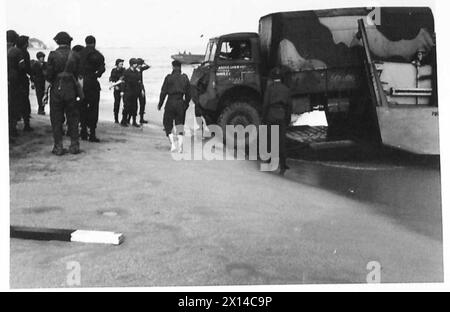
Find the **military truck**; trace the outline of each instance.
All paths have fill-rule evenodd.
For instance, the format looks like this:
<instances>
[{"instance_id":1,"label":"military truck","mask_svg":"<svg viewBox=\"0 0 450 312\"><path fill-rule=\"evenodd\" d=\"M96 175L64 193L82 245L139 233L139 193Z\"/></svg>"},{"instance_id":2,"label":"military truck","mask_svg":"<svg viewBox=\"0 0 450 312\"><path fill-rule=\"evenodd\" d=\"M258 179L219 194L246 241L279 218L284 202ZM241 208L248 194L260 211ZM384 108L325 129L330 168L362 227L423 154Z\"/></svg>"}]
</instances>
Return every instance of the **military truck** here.
<instances>
[{"instance_id":1,"label":"military truck","mask_svg":"<svg viewBox=\"0 0 450 312\"><path fill-rule=\"evenodd\" d=\"M429 8L384 7L380 8L354 8L273 13L261 18L259 22L259 33L233 33L212 38L207 45L204 62L194 70L191 80L193 99L208 124L219 124L224 130L226 125L260 125L262 100L270 71L276 67L281 68L284 81L291 90L293 113L297 115L316 110L324 110L328 124L328 141L349 138L376 144L383 144L421 154L439 154L438 133L437 72L433 13Z\"/></svg>"}]
</instances>

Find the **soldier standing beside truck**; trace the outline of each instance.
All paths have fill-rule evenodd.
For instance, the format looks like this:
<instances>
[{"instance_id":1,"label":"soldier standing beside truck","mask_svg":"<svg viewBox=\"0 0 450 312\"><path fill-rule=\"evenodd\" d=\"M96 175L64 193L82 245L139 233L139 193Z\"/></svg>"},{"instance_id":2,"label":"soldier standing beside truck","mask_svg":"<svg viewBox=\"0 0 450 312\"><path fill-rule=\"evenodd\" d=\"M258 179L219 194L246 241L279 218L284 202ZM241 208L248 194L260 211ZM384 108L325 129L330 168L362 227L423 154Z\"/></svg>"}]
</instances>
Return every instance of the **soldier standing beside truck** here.
<instances>
[{"instance_id":1,"label":"soldier standing beside truck","mask_svg":"<svg viewBox=\"0 0 450 312\"><path fill-rule=\"evenodd\" d=\"M289 168L286 163L287 156L286 151L286 133L288 125L289 125L292 111L291 107L290 90L281 80L282 76L279 68L274 68L271 72L270 79L267 83L266 91L264 96L263 109L263 119L268 127L268 146L271 153L273 154L271 150L272 144L271 139L271 130L272 126L279 126L279 135L277 139L279 140L279 162L280 174L284 175L285 171Z\"/></svg>"},{"instance_id":2,"label":"soldier standing beside truck","mask_svg":"<svg viewBox=\"0 0 450 312\"><path fill-rule=\"evenodd\" d=\"M185 114L191 99L189 78L181 72L181 63L175 60L172 63L173 70L171 74L167 75L165 79L161 90L160 99L158 106L158 110L162 110L161 109L167 96L168 98L165 107L163 119L163 123L166 134L170 141L171 145L171 150L173 153L177 149L172 131L174 122L175 122L178 144L178 149L180 153L183 151L183 138L184 132Z\"/></svg>"}]
</instances>

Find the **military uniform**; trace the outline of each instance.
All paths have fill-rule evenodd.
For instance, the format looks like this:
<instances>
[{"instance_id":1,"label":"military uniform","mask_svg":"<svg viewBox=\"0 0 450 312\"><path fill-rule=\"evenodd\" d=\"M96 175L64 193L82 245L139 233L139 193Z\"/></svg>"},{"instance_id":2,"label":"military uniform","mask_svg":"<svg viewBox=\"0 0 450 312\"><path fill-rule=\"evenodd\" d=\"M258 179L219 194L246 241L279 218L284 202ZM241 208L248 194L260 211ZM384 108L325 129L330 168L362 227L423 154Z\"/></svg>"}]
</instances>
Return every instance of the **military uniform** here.
<instances>
[{"instance_id":1,"label":"military uniform","mask_svg":"<svg viewBox=\"0 0 450 312\"><path fill-rule=\"evenodd\" d=\"M113 109L115 121L118 122L118 118L120 107L120 103L122 98L121 93L123 92L124 88L123 89L123 84L120 84L116 86L115 85L113 94L114 96L114 109ZM121 79L122 79L125 69L126 68L117 68L117 67L112 69L109 80L110 82L115 83Z\"/></svg>"},{"instance_id":2,"label":"military uniform","mask_svg":"<svg viewBox=\"0 0 450 312\"><path fill-rule=\"evenodd\" d=\"M86 128L89 128L90 134L89 140L96 142L98 141L95 134L98 121L100 94L100 85L97 78L100 78L105 71L105 60L102 54L92 46L88 45L80 52L80 69L83 80L84 102L83 100L81 111L81 116L82 138L85 138L86 132Z\"/></svg>"},{"instance_id":3,"label":"military uniform","mask_svg":"<svg viewBox=\"0 0 450 312\"><path fill-rule=\"evenodd\" d=\"M79 56L71 50L68 44L62 45L54 51L49 54L47 65L46 80L51 83L50 96L50 118L53 130L54 144L53 154L61 155L64 153L63 146L63 131L64 115L67 116L68 129L71 139L71 144L69 151L75 154L79 152L78 128L79 118L79 110L77 106L78 89L76 78L79 74L79 69L80 63ZM56 40L61 37L65 39L68 34L60 35L60 32L55 39Z\"/></svg>"},{"instance_id":4,"label":"military uniform","mask_svg":"<svg viewBox=\"0 0 450 312\"><path fill-rule=\"evenodd\" d=\"M45 114L44 109L44 105L42 100L45 92L45 77L44 73L46 69L46 62L34 61L31 65L31 80L35 86L35 90L38 104L38 113L41 114Z\"/></svg>"},{"instance_id":5,"label":"military uniform","mask_svg":"<svg viewBox=\"0 0 450 312\"><path fill-rule=\"evenodd\" d=\"M124 81L124 96L123 98L124 102L123 117L121 123L123 125L127 125L128 116L133 117L133 125L137 126L136 125L137 105L138 98L141 91L141 87L140 74L138 70L130 67L124 71L123 79Z\"/></svg>"},{"instance_id":6,"label":"military uniform","mask_svg":"<svg viewBox=\"0 0 450 312\"><path fill-rule=\"evenodd\" d=\"M140 77L141 85L141 91L138 98L139 106L140 123L147 123L144 119L145 110L146 102L146 94L143 77L143 71L147 70L151 67L144 63L143 59L138 59Z\"/></svg>"},{"instance_id":7,"label":"military uniform","mask_svg":"<svg viewBox=\"0 0 450 312\"><path fill-rule=\"evenodd\" d=\"M167 136L172 133L174 120L177 128L177 134L183 135L184 131L185 115L186 109L188 108L191 97L190 92L190 85L188 77L178 69L174 69L172 73L166 76L161 90L160 99L158 107L160 109L164 102L166 97L168 97L165 108L163 119L163 124Z\"/></svg>"},{"instance_id":8,"label":"military uniform","mask_svg":"<svg viewBox=\"0 0 450 312\"><path fill-rule=\"evenodd\" d=\"M24 131L31 131L30 122L31 109L31 105L29 97L30 89L30 80L29 76L31 76L31 66L30 55L27 50L28 42L28 36L20 36L18 40L18 46L22 53L24 64L19 71L19 89L18 96L19 94L20 117L23 118L24 126Z\"/></svg>"},{"instance_id":9,"label":"military uniform","mask_svg":"<svg viewBox=\"0 0 450 312\"><path fill-rule=\"evenodd\" d=\"M20 105L19 99L20 97L19 74L25 65L23 55L19 48L15 47L14 43L9 40L17 40L18 35L12 31L8 31L7 35L8 39L7 48L7 61L8 95L8 112L9 126L10 136L17 136L17 131L16 126L17 122L20 117ZM14 38L12 38L14 34Z\"/></svg>"},{"instance_id":10,"label":"military uniform","mask_svg":"<svg viewBox=\"0 0 450 312\"><path fill-rule=\"evenodd\" d=\"M292 109L291 110L290 92L289 88L283 84L280 80L276 80L270 81L269 79L265 93L263 107L263 116L265 121L268 126L268 147L271 148L271 134L270 130L272 125L279 125L279 150L280 168L283 172L287 169L286 160L287 156L286 151L286 133L290 120Z\"/></svg>"}]
</instances>

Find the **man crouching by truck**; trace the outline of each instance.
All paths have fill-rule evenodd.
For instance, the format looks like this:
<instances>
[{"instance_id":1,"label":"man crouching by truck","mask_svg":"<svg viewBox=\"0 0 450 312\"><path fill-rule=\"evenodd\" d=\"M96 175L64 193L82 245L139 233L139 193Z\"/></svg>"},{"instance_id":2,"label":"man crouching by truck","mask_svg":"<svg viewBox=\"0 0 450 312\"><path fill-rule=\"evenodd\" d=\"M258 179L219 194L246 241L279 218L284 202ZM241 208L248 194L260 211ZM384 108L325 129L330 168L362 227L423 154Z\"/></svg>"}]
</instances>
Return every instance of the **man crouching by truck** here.
<instances>
[{"instance_id":1,"label":"man crouching by truck","mask_svg":"<svg viewBox=\"0 0 450 312\"><path fill-rule=\"evenodd\" d=\"M189 79L186 75L181 73L181 63L178 61L173 61L172 64L173 69L172 73L166 76L161 90L160 99L158 106L158 110L160 110L164 103L166 96L168 96L163 117L163 126L171 144L171 151L175 152L177 149L172 131L173 129L173 123L175 122L178 144L178 149L181 154L183 151L183 138L184 132L185 114L191 100Z\"/></svg>"},{"instance_id":2,"label":"man crouching by truck","mask_svg":"<svg viewBox=\"0 0 450 312\"><path fill-rule=\"evenodd\" d=\"M271 79L267 82L267 86L264 98L263 109L263 119L268 127L268 148L272 154L271 148L273 144L271 141L272 138L271 131L272 126L279 126L279 137L277 138L279 141L279 162L280 174L284 175L285 171L289 169L286 163L286 131L290 121L292 110L291 106L290 91L288 87L284 85L281 79L281 72L279 68L274 68L271 72L270 77Z\"/></svg>"}]
</instances>

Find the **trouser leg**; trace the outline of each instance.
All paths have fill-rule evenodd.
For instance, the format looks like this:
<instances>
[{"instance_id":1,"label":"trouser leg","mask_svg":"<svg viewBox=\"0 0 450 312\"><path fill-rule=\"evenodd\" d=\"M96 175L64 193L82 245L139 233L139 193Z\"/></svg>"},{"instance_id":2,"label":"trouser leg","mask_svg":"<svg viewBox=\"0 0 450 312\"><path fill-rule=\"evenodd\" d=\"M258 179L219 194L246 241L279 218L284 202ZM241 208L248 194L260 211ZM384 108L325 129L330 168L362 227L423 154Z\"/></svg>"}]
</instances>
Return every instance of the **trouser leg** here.
<instances>
[{"instance_id":1,"label":"trouser leg","mask_svg":"<svg viewBox=\"0 0 450 312\"><path fill-rule=\"evenodd\" d=\"M63 134L64 112L64 103L62 99L56 92L52 92L50 102L50 119L52 128L55 148L62 148L63 142Z\"/></svg>"},{"instance_id":2,"label":"trouser leg","mask_svg":"<svg viewBox=\"0 0 450 312\"><path fill-rule=\"evenodd\" d=\"M145 94L142 94L142 92L139 96L139 114L142 119L145 113L146 99L146 98Z\"/></svg>"},{"instance_id":3,"label":"trouser leg","mask_svg":"<svg viewBox=\"0 0 450 312\"><path fill-rule=\"evenodd\" d=\"M134 95L132 95L131 97L130 95L129 102L130 100L129 114L131 117L135 118L137 114L137 106L138 96Z\"/></svg>"},{"instance_id":4,"label":"trouser leg","mask_svg":"<svg viewBox=\"0 0 450 312\"><path fill-rule=\"evenodd\" d=\"M81 101L79 103L80 121L81 129L81 133L83 139L85 134L87 137L87 110L88 100L86 97Z\"/></svg>"},{"instance_id":5,"label":"trouser leg","mask_svg":"<svg viewBox=\"0 0 450 312\"><path fill-rule=\"evenodd\" d=\"M28 84L24 84L20 86L20 97L19 95L20 101L20 114L23 120L24 124L24 131L28 131L32 130L30 126L31 105L30 103L29 94L29 86Z\"/></svg>"},{"instance_id":6,"label":"trouser leg","mask_svg":"<svg viewBox=\"0 0 450 312\"><path fill-rule=\"evenodd\" d=\"M174 120L171 110L166 108L164 112L163 119L163 124L166 135L169 136L172 132L173 128L173 124Z\"/></svg>"},{"instance_id":7,"label":"trouser leg","mask_svg":"<svg viewBox=\"0 0 450 312\"><path fill-rule=\"evenodd\" d=\"M68 130L71 140L71 147L79 147L79 134L78 130L79 118L79 106L78 108L79 103L74 98L74 100L67 103L66 108L66 114L67 118Z\"/></svg>"},{"instance_id":8,"label":"trouser leg","mask_svg":"<svg viewBox=\"0 0 450 312\"><path fill-rule=\"evenodd\" d=\"M99 109L100 91L98 90L90 90L88 97L89 95L89 97L87 109L87 124L90 130L91 131L95 131L98 121Z\"/></svg>"},{"instance_id":9,"label":"trouser leg","mask_svg":"<svg viewBox=\"0 0 450 312\"><path fill-rule=\"evenodd\" d=\"M45 92L45 83L44 85L41 83L37 83L39 84L35 84L35 90L37 99L38 107L38 113L40 113L44 112L44 105L42 100Z\"/></svg>"},{"instance_id":10,"label":"trouser leg","mask_svg":"<svg viewBox=\"0 0 450 312\"><path fill-rule=\"evenodd\" d=\"M113 110L115 121L118 121L119 109L120 111L121 94L120 90L114 90L114 110Z\"/></svg>"},{"instance_id":11,"label":"trouser leg","mask_svg":"<svg viewBox=\"0 0 450 312\"><path fill-rule=\"evenodd\" d=\"M11 83L9 84L8 85L8 113L9 131L9 135L12 136L16 136L18 135L17 130L17 124L19 113L19 105L18 98L19 100L18 88L17 86Z\"/></svg>"}]
</instances>

